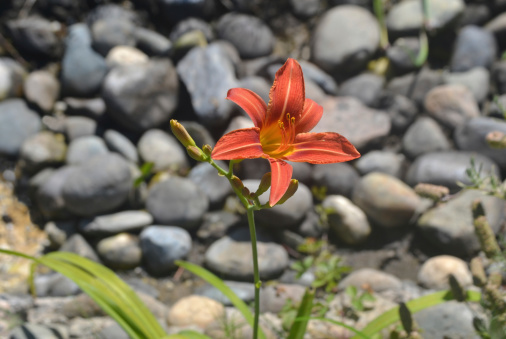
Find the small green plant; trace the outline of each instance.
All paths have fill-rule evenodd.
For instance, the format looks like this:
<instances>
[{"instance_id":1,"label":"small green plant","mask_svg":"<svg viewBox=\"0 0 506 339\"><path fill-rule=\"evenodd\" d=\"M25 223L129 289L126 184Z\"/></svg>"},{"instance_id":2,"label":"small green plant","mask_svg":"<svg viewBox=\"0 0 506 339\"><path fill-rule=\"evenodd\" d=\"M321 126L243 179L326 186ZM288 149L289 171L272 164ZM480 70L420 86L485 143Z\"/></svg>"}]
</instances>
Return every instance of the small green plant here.
<instances>
[{"instance_id":1,"label":"small green plant","mask_svg":"<svg viewBox=\"0 0 506 339\"><path fill-rule=\"evenodd\" d=\"M350 285L345 289L345 293L351 297L351 305L355 311L361 312L370 309L364 302L372 302L376 300L374 296L370 292L365 290L359 291L356 286Z\"/></svg>"},{"instance_id":2,"label":"small green plant","mask_svg":"<svg viewBox=\"0 0 506 339\"><path fill-rule=\"evenodd\" d=\"M483 171L483 164L480 163L477 167L474 157L470 159L470 167L466 170L466 174L468 178L471 183L470 185L465 184L461 182L456 182L459 186L465 189L474 189L479 190L489 195L495 196L506 200L506 181L502 182L500 180L495 174L491 172L485 174L481 171Z\"/></svg>"}]
</instances>

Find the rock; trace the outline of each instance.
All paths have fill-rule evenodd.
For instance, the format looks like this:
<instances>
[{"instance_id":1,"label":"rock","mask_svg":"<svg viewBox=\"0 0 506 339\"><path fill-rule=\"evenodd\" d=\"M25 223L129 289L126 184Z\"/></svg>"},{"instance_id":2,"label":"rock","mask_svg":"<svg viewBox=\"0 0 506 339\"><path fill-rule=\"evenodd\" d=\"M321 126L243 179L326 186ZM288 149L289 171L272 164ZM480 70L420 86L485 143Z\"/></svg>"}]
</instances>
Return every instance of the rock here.
<instances>
[{"instance_id":1,"label":"rock","mask_svg":"<svg viewBox=\"0 0 506 339\"><path fill-rule=\"evenodd\" d=\"M322 206L327 214L329 226L339 237L342 240L348 244L352 245L359 244L365 241L371 232L371 227L364 212L344 196L334 195L328 195L322 203Z\"/></svg>"},{"instance_id":2,"label":"rock","mask_svg":"<svg viewBox=\"0 0 506 339\"><path fill-rule=\"evenodd\" d=\"M417 33L423 27L423 13L422 4L416 0L408 0L396 4L391 8L386 18L388 30L392 35L403 36ZM429 24L432 29L441 30L455 24L458 19L465 9L464 1L460 0L430 0L428 3L428 16L430 19Z\"/></svg>"},{"instance_id":3,"label":"rock","mask_svg":"<svg viewBox=\"0 0 506 339\"><path fill-rule=\"evenodd\" d=\"M470 25L482 26L488 21L489 21L491 16L490 9L486 4L480 3L468 3L460 20L460 25L463 27Z\"/></svg>"},{"instance_id":4,"label":"rock","mask_svg":"<svg viewBox=\"0 0 506 339\"><path fill-rule=\"evenodd\" d=\"M480 27L470 25L461 29L456 40L452 57L450 64L450 69L454 72L462 72L471 70L472 68L479 67L490 68L495 59L497 52L497 45L494 37L492 33Z\"/></svg>"},{"instance_id":5,"label":"rock","mask_svg":"<svg viewBox=\"0 0 506 339\"><path fill-rule=\"evenodd\" d=\"M63 197L65 203L65 207L74 213L81 216L91 216L110 211L120 206L127 198L133 186L133 181L130 169L128 163L120 156L113 153L95 156L86 163L79 166L73 171L68 176L62 187Z\"/></svg>"},{"instance_id":6,"label":"rock","mask_svg":"<svg viewBox=\"0 0 506 339\"><path fill-rule=\"evenodd\" d=\"M193 17L190 17L179 22L174 26L170 33L169 37L172 41L176 41L184 35L190 32L195 31L200 31L208 42L215 40L215 35L212 28L209 23L201 19Z\"/></svg>"},{"instance_id":7,"label":"rock","mask_svg":"<svg viewBox=\"0 0 506 339\"><path fill-rule=\"evenodd\" d=\"M305 80L311 80L319 86L328 94L332 95L336 95L338 91L338 87L334 79L329 75L322 70L317 66L312 63L302 60L300 60L300 65L302 69L304 76Z\"/></svg>"},{"instance_id":8,"label":"rock","mask_svg":"<svg viewBox=\"0 0 506 339\"><path fill-rule=\"evenodd\" d=\"M122 134L114 130L107 130L104 134L104 140L106 144L110 151L118 153L128 160L135 164L139 162L139 157L135 145L126 137Z\"/></svg>"},{"instance_id":9,"label":"rock","mask_svg":"<svg viewBox=\"0 0 506 339\"><path fill-rule=\"evenodd\" d=\"M172 42L164 36L155 31L146 28L140 27L135 27L133 33L136 43L137 48L138 48L145 53L150 56L169 56L172 50Z\"/></svg>"},{"instance_id":10,"label":"rock","mask_svg":"<svg viewBox=\"0 0 506 339\"><path fill-rule=\"evenodd\" d=\"M188 178L196 184L208 198L211 207L220 207L224 202L227 196L231 195L233 191L229 183L227 178L219 176L215 168L213 168L209 163L199 163L188 173ZM217 164L223 168L228 167L223 161L216 161Z\"/></svg>"},{"instance_id":11,"label":"rock","mask_svg":"<svg viewBox=\"0 0 506 339\"><path fill-rule=\"evenodd\" d=\"M20 64L12 59L4 57L0 57L0 101L4 100L8 98L16 97L20 97L23 93L23 88L24 80L26 76L26 72Z\"/></svg>"},{"instance_id":12,"label":"rock","mask_svg":"<svg viewBox=\"0 0 506 339\"><path fill-rule=\"evenodd\" d=\"M232 307L225 308L225 313L208 325L206 327L204 332L206 336L213 338L226 338L224 337L236 338L253 339L254 337L252 328L239 310ZM273 313L268 312L259 315L259 327L261 328L267 339L277 339L282 331L281 320Z\"/></svg>"},{"instance_id":13,"label":"rock","mask_svg":"<svg viewBox=\"0 0 506 339\"><path fill-rule=\"evenodd\" d=\"M204 213L208 210L209 202L207 197L198 186L188 179L177 177L172 177L164 181L156 184L149 190L146 205L147 210L153 217L156 223L163 225L176 225L188 229L195 229L201 224Z\"/></svg>"},{"instance_id":14,"label":"rock","mask_svg":"<svg viewBox=\"0 0 506 339\"><path fill-rule=\"evenodd\" d=\"M357 169L362 176L368 174L372 172L379 172L391 175L398 178L402 178L402 169L404 161L405 160L403 155L388 151L383 151L375 150L367 153L357 160L355 165Z\"/></svg>"},{"instance_id":15,"label":"rock","mask_svg":"<svg viewBox=\"0 0 506 339\"><path fill-rule=\"evenodd\" d=\"M68 150L66 160L67 164L72 165L82 165L87 163L95 157L100 156L106 156L109 152L102 138L93 135L91 136L84 136L80 138L74 140L69 143Z\"/></svg>"},{"instance_id":16,"label":"rock","mask_svg":"<svg viewBox=\"0 0 506 339\"><path fill-rule=\"evenodd\" d=\"M194 0L190 1L170 0L157 0L162 16L168 20L172 25L182 20L186 19L190 17L207 18L211 17L214 13L215 7L216 6L214 2L210 0Z\"/></svg>"},{"instance_id":17,"label":"rock","mask_svg":"<svg viewBox=\"0 0 506 339\"><path fill-rule=\"evenodd\" d=\"M364 104L368 106L375 106L379 97L380 93L383 88L385 83L385 79L378 75L371 73L363 73L359 75L343 82L339 91L339 96L349 96L354 97L358 99Z\"/></svg>"},{"instance_id":18,"label":"rock","mask_svg":"<svg viewBox=\"0 0 506 339\"><path fill-rule=\"evenodd\" d=\"M438 120L446 126L452 129L462 124L469 119L480 116L480 112L476 101L472 92L462 85L440 85L429 91L426 96L424 105L427 112L433 117Z\"/></svg>"},{"instance_id":19,"label":"rock","mask_svg":"<svg viewBox=\"0 0 506 339\"><path fill-rule=\"evenodd\" d=\"M65 252L71 252L76 254L80 256L96 262L100 262L99 258L92 248L84 238L81 234L76 233L69 238L67 240L60 249L60 251Z\"/></svg>"},{"instance_id":20,"label":"rock","mask_svg":"<svg viewBox=\"0 0 506 339\"><path fill-rule=\"evenodd\" d=\"M488 31L494 34L494 35L499 46L499 50L503 50L505 45L504 42L504 38L506 35L506 15L505 13L501 13L494 18L492 20L485 24L484 28Z\"/></svg>"},{"instance_id":21,"label":"rock","mask_svg":"<svg viewBox=\"0 0 506 339\"><path fill-rule=\"evenodd\" d=\"M228 13L220 18L217 24L217 34L219 38L228 41L234 45L242 58L254 58L264 56L271 54L275 42L275 38L269 27L261 20L255 16L236 13Z\"/></svg>"},{"instance_id":22,"label":"rock","mask_svg":"<svg viewBox=\"0 0 506 339\"><path fill-rule=\"evenodd\" d=\"M87 15L86 19L86 23L91 27L96 22L100 20L113 20L126 21L139 25L142 21L136 12L132 10L127 8L127 6L122 6L118 4L112 3L107 4L99 5L94 7Z\"/></svg>"},{"instance_id":23,"label":"rock","mask_svg":"<svg viewBox=\"0 0 506 339\"><path fill-rule=\"evenodd\" d=\"M173 170L186 169L188 166L188 160L181 144L174 137L159 129L151 129L143 134L139 141L137 146L140 157L146 162L153 162L153 171L157 172L165 170Z\"/></svg>"},{"instance_id":24,"label":"rock","mask_svg":"<svg viewBox=\"0 0 506 339\"><path fill-rule=\"evenodd\" d=\"M167 322L174 326L184 326L195 325L203 329L215 320L223 317L224 311L224 306L220 303L212 299L203 296L191 295L186 297L182 298L173 305L168 315Z\"/></svg>"},{"instance_id":25,"label":"rock","mask_svg":"<svg viewBox=\"0 0 506 339\"><path fill-rule=\"evenodd\" d=\"M413 122L418 112L417 108L413 101L404 96L400 95L385 95L380 98L379 106L384 110L385 110L390 117L393 132L401 132L405 131L408 126Z\"/></svg>"},{"instance_id":26,"label":"rock","mask_svg":"<svg viewBox=\"0 0 506 339\"><path fill-rule=\"evenodd\" d=\"M496 175L500 175L498 170L492 168L498 166L492 161L483 155L469 152L449 151L444 152L437 152L425 154L418 157L408 170L406 177L406 181L410 186L414 186L419 183L428 183L436 185L441 185L449 188L452 194L460 190L460 186L456 185L458 181L470 186L471 183L465 171L471 167L471 158L474 158L477 168L482 167L482 173L493 173Z\"/></svg>"},{"instance_id":27,"label":"rock","mask_svg":"<svg viewBox=\"0 0 506 339\"><path fill-rule=\"evenodd\" d=\"M140 244L142 251L143 261L146 268L150 274L157 276L167 275L176 268L175 261L183 259L189 254L192 246L191 236L187 231L179 227L171 226L163 226L153 225L144 229L140 235Z\"/></svg>"},{"instance_id":28,"label":"rock","mask_svg":"<svg viewBox=\"0 0 506 339\"><path fill-rule=\"evenodd\" d=\"M403 37L395 40L392 46L386 50L386 54L396 74L402 74L416 70L418 67L414 64L415 59L419 52L420 46L420 42L418 38L412 37Z\"/></svg>"},{"instance_id":29,"label":"rock","mask_svg":"<svg viewBox=\"0 0 506 339\"><path fill-rule=\"evenodd\" d=\"M81 23L70 26L66 44L66 49L63 57L61 69L61 83L63 95L81 97L90 97L99 92L107 72L107 66L104 58L91 48L91 34L85 24Z\"/></svg>"},{"instance_id":30,"label":"rock","mask_svg":"<svg viewBox=\"0 0 506 339\"><path fill-rule=\"evenodd\" d=\"M123 211L112 214L98 216L90 220L82 220L79 226L81 232L87 235L99 236L110 235L125 232L136 232L153 223L153 217L148 213L144 211L135 211Z\"/></svg>"},{"instance_id":31,"label":"rock","mask_svg":"<svg viewBox=\"0 0 506 339\"><path fill-rule=\"evenodd\" d=\"M86 99L74 98L66 97L63 101L67 107L66 114L70 115L83 116L91 118L98 121L103 120L106 110L106 106L104 100L101 98Z\"/></svg>"},{"instance_id":32,"label":"rock","mask_svg":"<svg viewBox=\"0 0 506 339\"><path fill-rule=\"evenodd\" d=\"M170 118L178 103L179 85L176 72L171 61L166 59L154 59L142 64L119 66L111 70L105 79L102 88L102 96L107 106L107 112L120 124L134 131L142 131L159 126Z\"/></svg>"},{"instance_id":33,"label":"rock","mask_svg":"<svg viewBox=\"0 0 506 339\"><path fill-rule=\"evenodd\" d=\"M490 86L490 74L488 70L482 67L476 67L468 71L459 73L448 73L444 75L444 82L447 84L453 84L462 85L469 89L473 94L476 101L481 102L487 98L489 92Z\"/></svg>"},{"instance_id":34,"label":"rock","mask_svg":"<svg viewBox=\"0 0 506 339\"><path fill-rule=\"evenodd\" d=\"M283 204L275 206L269 209L265 209L257 212L256 216L258 223L264 226L279 229L286 228L300 224L308 211L312 209L313 206L312 195L310 190L305 184L299 183L297 192ZM245 186L252 192L256 191L260 182L259 180L244 180L243 182ZM261 205L267 203L270 195L270 189L259 197Z\"/></svg>"},{"instance_id":35,"label":"rock","mask_svg":"<svg viewBox=\"0 0 506 339\"><path fill-rule=\"evenodd\" d=\"M320 8L320 4L318 0L308 0L310 1L302 0L290 0L290 4L293 12L296 16L303 18L309 18L317 14Z\"/></svg>"},{"instance_id":36,"label":"rock","mask_svg":"<svg viewBox=\"0 0 506 339\"><path fill-rule=\"evenodd\" d=\"M116 46L135 46L134 25L131 21L113 18L107 18L105 19L99 19L95 21L90 25L93 42L92 45L95 50L103 56L106 56Z\"/></svg>"},{"instance_id":37,"label":"rock","mask_svg":"<svg viewBox=\"0 0 506 339\"><path fill-rule=\"evenodd\" d=\"M443 338L466 338L479 339L480 337L476 332L473 325L473 320L475 313L465 304L455 301L450 301L419 311L413 315L413 319L419 327L424 336L428 338L434 338L438 337Z\"/></svg>"},{"instance_id":38,"label":"rock","mask_svg":"<svg viewBox=\"0 0 506 339\"><path fill-rule=\"evenodd\" d=\"M479 117L467 121L466 123L460 126L455 130L454 137L455 143L458 149L466 151L474 151L495 161L502 169L506 169L506 149L494 149L487 145L486 138L487 134L493 131L498 131L506 134L506 121L487 117Z\"/></svg>"},{"instance_id":39,"label":"rock","mask_svg":"<svg viewBox=\"0 0 506 339\"><path fill-rule=\"evenodd\" d=\"M280 313L289 300L291 300L292 304L299 305L303 297L306 290L306 287L300 285L292 284L287 284L277 283L279 284L266 286L261 290L260 297L260 312L263 313L269 312L277 314Z\"/></svg>"},{"instance_id":40,"label":"rock","mask_svg":"<svg viewBox=\"0 0 506 339\"><path fill-rule=\"evenodd\" d=\"M232 103L226 100L227 92L230 88L238 87L238 82L235 75L234 67L221 45L217 44L211 44L205 48L195 47L177 64L177 71L181 79L184 83L190 95L193 108L196 114L202 123L207 126L212 126L221 125L227 121L235 107Z\"/></svg>"},{"instance_id":41,"label":"rock","mask_svg":"<svg viewBox=\"0 0 506 339\"><path fill-rule=\"evenodd\" d=\"M418 282L426 288L440 290L445 290L450 289L449 279L449 275L452 274L463 288L467 288L473 284L473 278L466 262L456 257L445 255L440 255L429 259L423 264L418 273Z\"/></svg>"},{"instance_id":42,"label":"rock","mask_svg":"<svg viewBox=\"0 0 506 339\"><path fill-rule=\"evenodd\" d=\"M202 125L196 122L192 121L179 121L188 132L194 140L197 145L203 145L207 144L214 148L215 143L214 139L206 128Z\"/></svg>"},{"instance_id":43,"label":"rock","mask_svg":"<svg viewBox=\"0 0 506 339\"><path fill-rule=\"evenodd\" d=\"M68 278L58 273L51 273L49 274L36 276L34 280L35 288L37 293L37 297L47 297L51 296L56 297L63 297L68 296L75 295L82 292L77 284Z\"/></svg>"},{"instance_id":44,"label":"rock","mask_svg":"<svg viewBox=\"0 0 506 339\"><path fill-rule=\"evenodd\" d=\"M234 213L226 211L213 211L207 213L204 215L202 224L199 228L196 234L199 239L204 243L208 244L217 240L221 238L226 235L231 228L237 226L241 221L241 217Z\"/></svg>"},{"instance_id":45,"label":"rock","mask_svg":"<svg viewBox=\"0 0 506 339\"><path fill-rule=\"evenodd\" d=\"M498 93L501 94L505 94L506 92L506 60L501 60L503 61L496 62L493 67L492 72L494 81L496 85ZM505 18L506 20L506 15Z\"/></svg>"},{"instance_id":46,"label":"rock","mask_svg":"<svg viewBox=\"0 0 506 339\"><path fill-rule=\"evenodd\" d=\"M48 326L39 324L25 323L17 326L12 329L9 334L9 339L63 339L68 338L68 331L60 326Z\"/></svg>"},{"instance_id":47,"label":"rock","mask_svg":"<svg viewBox=\"0 0 506 339\"><path fill-rule=\"evenodd\" d=\"M118 66L126 66L131 65L144 64L148 62L149 58L145 53L134 47L130 46L121 46L123 45L114 47L107 53L106 60L108 66L112 68Z\"/></svg>"},{"instance_id":48,"label":"rock","mask_svg":"<svg viewBox=\"0 0 506 339\"><path fill-rule=\"evenodd\" d=\"M369 268L362 268L351 273L342 280L340 281L339 285L338 285L340 289L345 289L349 286L354 286L358 288L366 289L366 290L370 289L376 292L383 292L387 290L396 290L401 288L402 283L399 279L392 275L387 273L382 272L378 270Z\"/></svg>"},{"instance_id":49,"label":"rock","mask_svg":"<svg viewBox=\"0 0 506 339\"><path fill-rule=\"evenodd\" d=\"M119 270L126 270L133 269L141 264L141 260L142 254L138 239L136 236L126 233L121 233L101 240L96 244L97 252L107 266Z\"/></svg>"},{"instance_id":50,"label":"rock","mask_svg":"<svg viewBox=\"0 0 506 339\"><path fill-rule=\"evenodd\" d=\"M418 106L423 106L427 93L433 88L443 83L443 75L439 72L430 70L429 68L424 67L417 73L411 73L398 77L394 78L387 84L386 88L394 94L401 95L413 100Z\"/></svg>"},{"instance_id":51,"label":"rock","mask_svg":"<svg viewBox=\"0 0 506 339\"><path fill-rule=\"evenodd\" d=\"M313 184L319 187L326 187L326 193L330 195L343 195L349 198L351 195L353 188L359 179L359 174L354 168L354 167L347 163L336 163L332 164L315 165L312 174Z\"/></svg>"},{"instance_id":52,"label":"rock","mask_svg":"<svg viewBox=\"0 0 506 339\"><path fill-rule=\"evenodd\" d=\"M404 153L410 158L414 159L421 155L433 152L450 150L451 146L447 138L438 124L432 119L428 117L420 117L408 129L402 139L402 145Z\"/></svg>"},{"instance_id":53,"label":"rock","mask_svg":"<svg viewBox=\"0 0 506 339\"><path fill-rule=\"evenodd\" d=\"M349 97L330 97L322 103L325 113L319 123L311 132L337 132L347 138L356 148L360 149L373 144L378 140L388 135L390 130L391 125L389 116L384 112L371 109L363 105L356 99Z\"/></svg>"},{"instance_id":54,"label":"rock","mask_svg":"<svg viewBox=\"0 0 506 339\"><path fill-rule=\"evenodd\" d=\"M471 209L471 205L474 200L480 199L483 203L488 221L493 231L497 233L504 218L504 202L498 198L490 196L485 196L482 192L469 190L471 191L464 191L455 198L445 204L437 206L425 212L418 220L418 227L427 240L440 249L443 253L458 256L470 256L474 254L481 248L478 239L475 234Z\"/></svg>"},{"instance_id":55,"label":"rock","mask_svg":"<svg viewBox=\"0 0 506 339\"><path fill-rule=\"evenodd\" d=\"M235 230L229 235L218 240L209 247L205 254L205 262L207 267L225 278L242 281L253 281L253 262L248 227L243 227ZM260 279L265 281L279 277L288 266L288 255L285 249L280 245L274 243L270 237L257 229L257 244L259 271Z\"/></svg>"},{"instance_id":56,"label":"rock","mask_svg":"<svg viewBox=\"0 0 506 339\"><path fill-rule=\"evenodd\" d=\"M63 136L53 134L52 132L42 131L24 141L19 153L19 157L25 162L26 169L29 171L35 171L47 166L63 163L65 159L66 147Z\"/></svg>"},{"instance_id":57,"label":"rock","mask_svg":"<svg viewBox=\"0 0 506 339\"><path fill-rule=\"evenodd\" d=\"M231 281L224 281L225 284L242 300L247 303L254 301L254 283ZM209 298L214 300L226 306L233 306L232 302L219 290L210 284L205 285L200 287L195 290L195 294Z\"/></svg>"},{"instance_id":58,"label":"rock","mask_svg":"<svg viewBox=\"0 0 506 339\"><path fill-rule=\"evenodd\" d=\"M72 116L65 118L65 132L70 142L78 138L83 137L87 137L95 135L97 128L97 122L93 119L81 116ZM104 142L99 142L102 144Z\"/></svg>"},{"instance_id":59,"label":"rock","mask_svg":"<svg viewBox=\"0 0 506 339\"><path fill-rule=\"evenodd\" d=\"M35 58L50 59L56 58L61 56L62 48L62 43L58 35L58 31L62 29L58 22L51 22L42 17L34 16L16 19L7 21L6 25L13 44L19 52L24 55Z\"/></svg>"},{"instance_id":60,"label":"rock","mask_svg":"<svg viewBox=\"0 0 506 339\"><path fill-rule=\"evenodd\" d=\"M23 100L19 99L9 99L0 102L0 155L3 155L13 157L17 156L25 140L36 134L41 128L41 119L35 112L29 109Z\"/></svg>"},{"instance_id":61,"label":"rock","mask_svg":"<svg viewBox=\"0 0 506 339\"><path fill-rule=\"evenodd\" d=\"M329 73L342 72L349 73L356 72L363 68L371 58L378 47L380 38L380 33L379 26L376 20L368 10L355 6L344 5L332 8L326 12L316 27L311 48L312 56L314 63Z\"/></svg>"},{"instance_id":62,"label":"rock","mask_svg":"<svg viewBox=\"0 0 506 339\"><path fill-rule=\"evenodd\" d=\"M77 232L77 228L75 222L71 221L51 221L46 223L44 227L44 231L47 235L48 239L50 243L49 247L56 250L60 248L64 244L66 240Z\"/></svg>"},{"instance_id":63,"label":"rock","mask_svg":"<svg viewBox=\"0 0 506 339\"><path fill-rule=\"evenodd\" d=\"M389 228L393 228L405 226L411 223L414 216L421 203L419 196L408 186L398 179L389 175L383 173L373 172L361 178L358 184L354 188L352 201L365 212L368 217L375 223L382 227Z\"/></svg>"},{"instance_id":64,"label":"rock","mask_svg":"<svg viewBox=\"0 0 506 339\"><path fill-rule=\"evenodd\" d=\"M49 71L39 70L29 74L24 84L24 91L27 101L35 105L45 112L50 112L53 108L56 101L59 95L60 89L60 85L57 79Z\"/></svg>"},{"instance_id":65,"label":"rock","mask_svg":"<svg viewBox=\"0 0 506 339\"><path fill-rule=\"evenodd\" d=\"M67 166L63 166L53 172L40 186L36 193L35 199L38 207L43 216L48 219L58 219L70 217L69 211L65 207L65 203L62 190L66 180L75 169L74 167Z\"/></svg>"}]
</instances>

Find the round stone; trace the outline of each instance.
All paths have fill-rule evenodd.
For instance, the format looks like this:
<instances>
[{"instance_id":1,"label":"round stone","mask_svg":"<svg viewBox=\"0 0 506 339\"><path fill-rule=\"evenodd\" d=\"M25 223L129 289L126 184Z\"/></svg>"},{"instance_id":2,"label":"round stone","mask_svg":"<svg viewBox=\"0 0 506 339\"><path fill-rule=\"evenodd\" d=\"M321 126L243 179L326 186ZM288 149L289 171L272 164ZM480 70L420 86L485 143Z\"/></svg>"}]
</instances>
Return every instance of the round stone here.
<instances>
[{"instance_id":1,"label":"round stone","mask_svg":"<svg viewBox=\"0 0 506 339\"><path fill-rule=\"evenodd\" d=\"M23 144L20 151L20 158L26 162L27 169L32 170L36 170L49 165L61 163L65 160L66 147L64 139L62 135L55 135L54 133L47 131L42 131L37 134L27 139Z\"/></svg>"},{"instance_id":2,"label":"round stone","mask_svg":"<svg viewBox=\"0 0 506 339\"><path fill-rule=\"evenodd\" d=\"M143 134L139 141L137 146L139 154L144 161L153 163L153 171L157 172L165 170L172 170L174 171L188 168L188 161L182 145L172 136L161 130L155 129L151 129Z\"/></svg>"},{"instance_id":3,"label":"round stone","mask_svg":"<svg viewBox=\"0 0 506 339\"><path fill-rule=\"evenodd\" d=\"M384 272L369 268L365 268L354 271L344 278L339 284L339 288L344 289L349 286L354 286L358 288L371 289L375 292L383 292L387 290L397 290L401 288L402 283L399 279L392 275Z\"/></svg>"},{"instance_id":4,"label":"round stone","mask_svg":"<svg viewBox=\"0 0 506 339\"><path fill-rule=\"evenodd\" d=\"M47 71L39 70L40 71L35 71L29 74L24 84L24 91L26 99L37 106L45 112L50 112L52 109L59 95L60 89L60 84L53 74Z\"/></svg>"},{"instance_id":5,"label":"round stone","mask_svg":"<svg viewBox=\"0 0 506 339\"><path fill-rule=\"evenodd\" d=\"M70 165L75 165L86 164L92 159L97 156L103 156L108 154L109 152L107 148L103 139L97 136L84 136L70 142L67 153L66 162Z\"/></svg>"},{"instance_id":6,"label":"round stone","mask_svg":"<svg viewBox=\"0 0 506 339\"><path fill-rule=\"evenodd\" d=\"M119 132L112 130L107 130L104 134L104 140L109 149L113 152L117 152L127 159L133 163L138 163L139 159L136 147L128 138Z\"/></svg>"},{"instance_id":7,"label":"round stone","mask_svg":"<svg viewBox=\"0 0 506 339\"><path fill-rule=\"evenodd\" d=\"M187 178L194 182L204 193L208 198L211 206L218 207L223 204L227 196L233 193L233 191L229 183L227 178L218 175L216 169L207 163L201 163L192 168ZM217 164L223 168L227 168L227 165L221 161L216 161Z\"/></svg>"},{"instance_id":8,"label":"round stone","mask_svg":"<svg viewBox=\"0 0 506 339\"><path fill-rule=\"evenodd\" d=\"M450 288L449 279L450 274L452 274L463 288L467 288L473 284L473 278L466 262L456 257L445 255L442 255L434 257L427 260L421 267L418 274L418 282L426 288L438 290L448 289Z\"/></svg>"},{"instance_id":9,"label":"round stone","mask_svg":"<svg viewBox=\"0 0 506 339\"><path fill-rule=\"evenodd\" d=\"M144 211L123 211L112 214L98 216L90 220L82 220L79 227L81 232L88 235L109 235L124 232L136 232L153 223L153 217L148 213Z\"/></svg>"},{"instance_id":10,"label":"round stone","mask_svg":"<svg viewBox=\"0 0 506 339\"><path fill-rule=\"evenodd\" d=\"M406 155L411 158L415 158L423 154L440 151L449 150L451 146L448 140L439 124L429 117L420 117L410 126L404 135L402 142L403 149Z\"/></svg>"},{"instance_id":11,"label":"round stone","mask_svg":"<svg viewBox=\"0 0 506 339\"><path fill-rule=\"evenodd\" d=\"M142 254L138 239L136 236L125 233L121 233L114 236L102 239L97 244L97 252L106 265L114 269L125 270L132 269L140 265Z\"/></svg>"},{"instance_id":12,"label":"round stone","mask_svg":"<svg viewBox=\"0 0 506 339\"><path fill-rule=\"evenodd\" d=\"M191 295L183 298L176 302L171 308L168 314L167 321L174 326L188 326L193 325L203 329L217 319L223 316L225 310L222 304L214 300L207 297L195 295Z\"/></svg>"}]
</instances>

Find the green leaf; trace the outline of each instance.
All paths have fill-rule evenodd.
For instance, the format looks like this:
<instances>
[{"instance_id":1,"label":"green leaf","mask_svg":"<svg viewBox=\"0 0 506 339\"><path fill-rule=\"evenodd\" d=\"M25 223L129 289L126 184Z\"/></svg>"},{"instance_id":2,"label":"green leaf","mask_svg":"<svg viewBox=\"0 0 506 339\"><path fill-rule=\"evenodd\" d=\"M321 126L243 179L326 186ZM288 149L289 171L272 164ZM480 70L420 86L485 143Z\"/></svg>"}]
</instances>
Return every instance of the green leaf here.
<instances>
[{"instance_id":1,"label":"green leaf","mask_svg":"<svg viewBox=\"0 0 506 339\"><path fill-rule=\"evenodd\" d=\"M141 174L135 179L134 183L134 187L138 187L151 173L152 167L153 169L154 163L152 162L147 162L143 164L143 165L140 169Z\"/></svg>"},{"instance_id":2,"label":"green leaf","mask_svg":"<svg viewBox=\"0 0 506 339\"><path fill-rule=\"evenodd\" d=\"M489 330L490 328L490 335L491 339L502 339L506 338L506 327L504 321L505 320L501 321L498 316L496 316L491 319Z\"/></svg>"},{"instance_id":3,"label":"green leaf","mask_svg":"<svg viewBox=\"0 0 506 339\"><path fill-rule=\"evenodd\" d=\"M420 48L416 57L414 61L413 62L416 67L421 67L426 61L428 57L429 48L427 35L425 31L423 30L421 31L420 32Z\"/></svg>"},{"instance_id":4,"label":"green leaf","mask_svg":"<svg viewBox=\"0 0 506 339\"><path fill-rule=\"evenodd\" d=\"M373 339L372 338L360 331L346 324L332 319L320 317L319 318L315 317L312 317L311 320L318 320L328 322L338 326L340 326L347 329L357 335L353 338L371 339Z\"/></svg>"},{"instance_id":5,"label":"green leaf","mask_svg":"<svg viewBox=\"0 0 506 339\"><path fill-rule=\"evenodd\" d=\"M287 339L303 339L305 334L308 322L310 318L313 305L313 301L315 293L315 289L307 289L303 297L297 312L297 316L289 333Z\"/></svg>"},{"instance_id":6,"label":"green leaf","mask_svg":"<svg viewBox=\"0 0 506 339\"><path fill-rule=\"evenodd\" d=\"M183 335L185 337L183 338L192 339L212 339L212 338L208 336L192 330L183 330L178 333L179 335Z\"/></svg>"},{"instance_id":7,"label":"green leaf","mask_svg":"<svg viewBox=\"0 0 506 339\"><path fill-rule=\"evenodd\" d=\"M403 328L408 334L412 332L413 328L413 321L412 316L410 311L407 307L405 303L401 303L399 307L399 317L400 317Z\"/></svg>"},{"instance_id":8,"label":"green leaf","mask_svg":"<svg viewBox=\"0 0 506 339\"><path fill-rule=\"evenodd\" d=\"M198 276L216 288L228 298L231 302L242 314L248 323L253 327L254 321L253 315L248 307L222 280L212 273L205 269L197 265L188 262L182 261L176 261L177 265L189 271ZM260 327L259 329L259 335L262 339L266 339L265 335Z\"/></svg>"}]
</instances>

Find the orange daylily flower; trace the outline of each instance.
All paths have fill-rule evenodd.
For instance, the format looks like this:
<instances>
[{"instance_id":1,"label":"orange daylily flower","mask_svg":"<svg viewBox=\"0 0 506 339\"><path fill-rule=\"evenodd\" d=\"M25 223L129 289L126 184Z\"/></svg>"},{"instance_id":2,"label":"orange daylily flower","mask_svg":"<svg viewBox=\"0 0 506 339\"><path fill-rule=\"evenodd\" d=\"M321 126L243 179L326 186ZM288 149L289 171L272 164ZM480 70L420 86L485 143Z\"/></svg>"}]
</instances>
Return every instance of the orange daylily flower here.
<instances>
[{"instance_id":1,"label":"orange daylily flower","mask_svg":"<svg viewBox=\"0 0 506 339\"><path fill-rule=\"evenodd\" d=\"M231 160L261 158L269 159L271 170L271 188L269 202L270 206L274 206L282 197L289 186L293 170L292 166L284 161L305 162L316 164L324 164L348 161L359 157L360 153L356 149L346 138L339 134L331 132L321 133L306 133L314 128L321 118L323 113L323 108L312 100L305 98L305 91L303 75L301 68L297 61L289 58L284 65L276 72L275 79L270 91L270 101L267 106L262 98L252 91L242 88L233 88L228 91L227 98L242 107L252 120L256 127L235 130L223 136L217 143L211 155L213 159L222 160Z\"/></svg>"}]
</instances>

